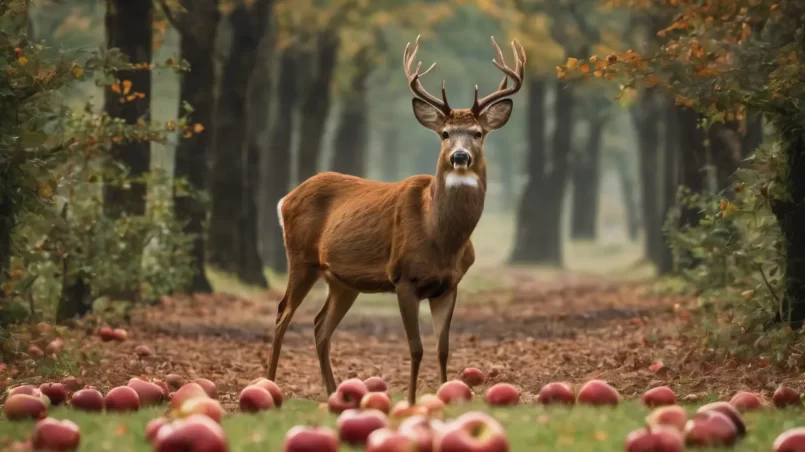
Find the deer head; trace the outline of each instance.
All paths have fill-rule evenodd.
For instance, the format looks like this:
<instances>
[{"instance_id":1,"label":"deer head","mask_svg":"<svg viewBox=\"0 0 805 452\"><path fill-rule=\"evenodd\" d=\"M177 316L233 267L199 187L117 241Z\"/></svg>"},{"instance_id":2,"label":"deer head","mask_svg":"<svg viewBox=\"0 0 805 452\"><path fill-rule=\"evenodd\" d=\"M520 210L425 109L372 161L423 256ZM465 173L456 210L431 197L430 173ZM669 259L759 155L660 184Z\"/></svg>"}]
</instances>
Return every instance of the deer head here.
<instances>
[{"instance_id":1,"label":"deer head","mask_svg":"<svg viewBox=\"0 0 805 452\"><path fill-rule=\"evenodd\" d=\"M519 91L523 83L525 56L524 49L516 38L512 43L515 60L515 68L511 69L506 65L502 52L492 36L491 38L496 54L493 64L505 74L498 90L479 100L477 84L473 104L470 109L452 109L448 104L444 80L442 86L442 100L428 93L419 80L436 66L436 62L420 74L421 62L417 63L416 67L412 72L412 65L419 47L419 35L412 51L409 42L404 51L404 69L410 89L415 96L412 100L414 114L419 123L438 134L441 139L441 149L437 166L437 173L447 174L448 187L452 183L460 185L477 185L478 175L485 174L485 162L483 149L486 136L491 132L504 126L509 120L513 106L513 100L506 98ZM507 87L508 78L513 79L513 87Z\"/></svg>"}]
</instances>

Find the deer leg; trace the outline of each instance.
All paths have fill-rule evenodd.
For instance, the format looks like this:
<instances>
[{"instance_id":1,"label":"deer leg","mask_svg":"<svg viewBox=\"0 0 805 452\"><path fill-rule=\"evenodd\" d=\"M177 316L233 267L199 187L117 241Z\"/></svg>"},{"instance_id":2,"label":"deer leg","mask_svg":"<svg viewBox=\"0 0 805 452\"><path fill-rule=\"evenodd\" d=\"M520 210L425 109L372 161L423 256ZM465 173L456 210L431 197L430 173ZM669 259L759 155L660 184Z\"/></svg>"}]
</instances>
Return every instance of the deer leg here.
<instances>
[{"instance_id":1,"label":"deer leg","mask_svg":"<svg viewBox=\"0 0 805 452\"><path fill-rule=\"evenodd\" d=\"M296 310L305 298L319 277L318 269L308 265L296 265L290 267L288 285L284 296L278 307L278 312L275 327L275 332L272 342L270 359L268 369L268 379L274 381L276 377L277 367L284 335Z\"/></svg>"},{"instance_id":2,"label":"deer leg","mask_svg":"<svg viewBox=\"0 0 805 452\"><path fill-rule=\"evenodd\" d=\"M423 355L423 350L419 328L419 300L416 295L413 286L406 284L398 284L396 291L404 329L407 337L411 358L410 377L408 391L408 401L412 406L416 401L416 391L418 375L421 362Z\"/></svg>"},{"instance_id":3,"label":"deer leg","mask_svg":"<svg viewBox=\"0 0 805 452\"><path fill-rule=\"evenodd\" d=\"M325 304L315 318L314 325L314 334L322 378L328 394L332 394L337 389L330 361L330 340L336 328L349 310L360 293L337 282L330 282L329 291Z\"/></svg>"},{"instance_id":4,"label":"deer leg","mask_svg":"<svg viewBox=\"0 0 805 452\"><path fill-rule=\"evenodd\" d=\"M447 381L447 364L449 353L449 338L450 326L456 301L457 291L455 290L444 294L437 298L429 298L429 304L432 316L433 328L438 341L437 349L440 368L440 375L442 384Z\"/></svg>"}]
</instances>

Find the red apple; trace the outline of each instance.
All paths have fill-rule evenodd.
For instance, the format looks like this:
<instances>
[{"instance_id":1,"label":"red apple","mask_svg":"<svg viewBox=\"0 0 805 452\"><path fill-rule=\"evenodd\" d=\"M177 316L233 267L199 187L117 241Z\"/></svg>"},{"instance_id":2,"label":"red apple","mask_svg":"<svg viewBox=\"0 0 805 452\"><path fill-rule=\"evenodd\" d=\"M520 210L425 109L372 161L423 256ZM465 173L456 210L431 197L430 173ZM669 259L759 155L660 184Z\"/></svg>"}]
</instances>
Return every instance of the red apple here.
<instances>
[{"instance_id":1,"label":"red apple","mask_svg":"<svg viewBox=\"0 0 805 452\"><path fill-rule=\"evenodd\" d=\"M778 408L784 408L792 406L801 406L802 404L799 393L791 387L781 385L773 394L773 403Z\"/></svg>"},{"instance_id":2,"label":"red apple","mask_svg":"<svg viewBox=\"0 0 805 452\"><path fill-rule=\"evenodd\" d=\"M285 436L283 448L283 452L338 452L338 438L335 432L331 428L324 426L309 427L307 426L296 426L287 431Z\"/></svg>"},{"instance_id":3,"label":"red apple","mask_svg":"<svg viewBox=\"0 0 805 452\"><path fill-rule=\"evenodd\" d=\"M180 418L186 418L195 415L203 415L208 417L218 423L222 421L225 411L221 404L217 400L206 397L199 397L189 399L183 402L179 409L173 412L175 417Z\"/></svg>"},{"instance_id":4,"label":"red apple","mask_svg":"<svg viewBox=\"0 0 805 452\"><path fill-rule=\"evenodd\" d=\"M45 349L45 354L49 356L54 355L58 355L63 351L64 343L62 339L56 338L48 343Z\"/></svg>"},{"instance_id":5,"label":"red apple","mask_svg":"<svg viewBox=\"0 0 805 452\"><path fill-rule=\"evenodd\" d=\"M510 447L505 432L500 424L493 417L481 412L466 412L441 429L437 430L434 442L434 450L440 452L508 452Z\"/></svg>"},{"instance_id":6,"label":"red apple","mask_svg":"<svg viewBox=\"0 0 805 452\"><path fill-rule=\"evenodd\" d=\"M684 448L684 440L680 432L674 428L663 426L652 426L633 431L627 435L625 447L625 452L683 452Z\"/></svg>"},{"instance_id":7,"label":"red apple","mask_svg":"<svg viewBox=\"0 0 805 452\"><path fill-rule=\"evenodd\" d=\"M483 384L485 380L485 376L483 372L479 369L474 367L464 368L459 378L466 384L471 387L478 386Z\"/></svg>"},{"instance_id":8,"label":"red apple","mask_svg":"<svg viewBox=\"0 0 805 452\"><path fill-rule=\"evenodd\" d=\"M40 347L39 347L35 344L29 344L27 351L28 355L29 355L34 358L40 358L44 356L44 353Z\"/></svg>"},{"instance_id":9,"label":"red apple","mask_svg":"<svg viewBox=\"0 0 805 452\"><path fill-rule=\"evenodd\" d=\"M571 387L567 383L559 382L551 382L542 387L540 390L537 398L540 403L545 405L561 403L562 404L568 404L573 405L575 402L575 395Z\"/></svg>"},{"instance_id":10,"label":"red apple","mask_svg":"<svg viewBox=\"0 0 805 452\"><path fill-rule=\"evenodd\" d=\"M668 386L660 386L648 390L643 395L642 400L645 405L650 407L654 407L668 405L676 405L676 395Z\"/></svg>"},{"instance_id":11,"label":"red apple","mask_svg":"<svg viewBox=\"0 0 805 452\"><path fill-rule=\"evenodd\" d=\"M756 394L749 392L739 392L733 396L729 403L735 407L739 412L754 411L762 408L762 403L760 398Z\"/></svg>"},{"instance_id":12,"label":"red apple","mask_svg":"<svg viewBox=\"0 0 805 452\"><path fill-rule=\"evenodd\" d=\"M719 401L720 402L715 402L701 406L696 412L699 413L710 411L716 411L721 413L728 417L732 421L736 428L739 437L744 435L746 432L745 424L740 414L735 407L727 402Z\"/></svg>"},{"instance_id":13,"label":"red apple","mask_svg":"<svg viewBox=\"0 0 805 452\"><path fill-rule=\"evenodd\" d=\"M209 398L208 394L204 390L198 383L192 382L184 385L177 390L171 398L171 409L177 409L187 400L198 397Z\"/></svg>"},{"instance_id":14,"label":"red apple","mask_svg":"<svg viewBox=\"0 0 805 452\"><path fill-rule=\"evenodd\" d=\"M265 378L259 378L252 381L248 386L255 385L261 387L266 390L270 393L273 399L274 405L277 407L281 407L284 399L283 393L279 386L274 382Z\"/></svg>"},{"instance_id":15,"label":"red apple","mask_svg":"<svg viewBox=\"0 0 805 452\"><path fill-rule=\"evenodd\" d=\"M239 396L239 404L241 411L248 413L255 413L261 411L272 409L274 406L274 401L271 395L267 390L260 386L252 385L253 386L248 386L242 390Z\"/></svg>"},{"instance_id":16,"label":"red apple","mask_svg":"<svg viewBox=\"0 0 805 452\"><path fill-rule=\"evenodd\" d=\"M47 406L40 398L32 395L24 394L14 394L6 399L3 409L5 415L8 420L23 420L32 419L36 420L45 418L47 415Z\"/></svg>"},{"instance_id":17,"label":"red apple","mask_svg":"<svg viewBox=\"0 0 805 452\"><path fill-rule=\"evenodd\" d=\"M446 407L446 405L438 396L431 394L423 394L417 403L417 405L426 408L429 416L440 416Z\"/></svg>"},{"instance_id":18,"label":"red apple","mask_svg":"<svg viewBox=\"0 0 805 452\"><path fill-rule=\"evenodd\" d=\"M165 395L162 389L156 384L144 381L136 377L132 377L128 382L127 386L133 389L138 394L140 401L143 406L159 405L163 402Z\"/></svg>"},{"instance_id":19,"label":"red apple","mask_svg":"<svg viewBox=\"0 0 805 452\"><path fill-rule=\"evenodd\" d=\"M374 431L388 426L388 420L385 414L378 410L372 410L360 411L356 409L347 409L341 413L337 420L337 427L340 441L352 445L364 445L369 435Z\"/></svg>"},{"instance_id":20,"label":"red apple","mask_svg":"<svg viewBox=\"0 0 805 452\"><path fill-rule=\"evenodd\" d=\"M97 389L83 389L75 392L70 399L70 403L72 407L78 410L93 412L103 411L104 407L104 397Z\"/></svg>"},{"instance_id":21,"label":"red apple","mask_svg":"<svg viewBox=\"0 0 805 452\"><path fill-rule=\"evenodd\" d=\"M368 391L364 383L358 379L349 379L344 381L339 385L334 393L328 398L328 409L334 413L341 413L346 410L358 408L363 397Z\"/></svg>"},{"instance_id":22,"label":"red apple","mask_svg":"<svg viewBox=\"0 0 805 452\"><path fill-rule=\"evenodd\" d=\"M417 452L431 452L433 447L433 443L435 435L436 427L443 427L441 421L428 419L425 415L414 415L403 420L399 425L397 431L402 434L407 436L416 442L418 446Z\"/></svg>"},{"instance_id":23,"label":"red apple","mask_svg":"<svg viewBox=\"0 0 805 452\"><path fill-rule=\"evenodd\" d=\"M165 381L171 389L176 390L180 388L184 383L184 379L180 376L176 374L170 374L165 377Z\"/></svg>"},{"instance_id":24,"label":"red apple","mask_svg":"<svg viewBox=\"0 0 805 452\"><path fill-rule=\"evenodd\" d=\"M388 392L389 390L388 384L381 378L376 376L374 376L364 380L364 384L369 392Z\"/></svg>"},{"instance_id":25,"label":"red apple","mask_svg":"<svg viewBox=\"0 0 805 452\"><path fill-rule=\"evenodd\" d=\"M657 408L646 417L646 423L650 426L667 426L672 427L680 431L684 431L685 424L687 421L687 413L681 406L675 405L670 405Z\"/></svg>"},{"instance_id":26,"label":"red apple","mask_svg":"<svg viewBox=\"0 0 805 452\"><path fill-rule=\"evenodd\" d=\"M143 358L150 357L153 353L149 347L145 345L139 345L135 347L135 353L138 357Z\"/></svg>"},{"instance_id":27,"label":"red apple","mask_svg":"<svg viewBox=\"0 0 805 452\"><path fill-rule=\"evenodd\" d=\"M388 414L391 409L391 399L383 392L369 392L361 398L360 409L364 410L369 409L376 409L383 412L384 414Z\"/></svg>"},{"instance_id":28,"label":"red apple","mask_svg":"<svg viewBox=\"0 0 805 452\"><path fill-rule=\"evenodd\" d=\"M775 440L772 447L773 452L805 452L805 427L799 427L790 429L780 434Z\"/></svg>"},{"instance_id":29,"label":"red apple","mask_svg":"<svg viewBox=\"0 0 805 452\"><path fill-rule=\"evenodd\" d=\"M127 331L123 329L119 328L113 330L114 340L121 342L125 341L127 338Z\"/></svg>"},{"instance_id":30,"label":"red apple","mask_svg":"<svg viewBox=\"0 0 805 452\"><path fill-rule=\"evenodd\" d=\"M106 395L104 399L105 406L107 411L118 411L122 412L129 411L138 411L140 407L140 401L138 393L133 388L126 386L119 386L111 389Z\"/></svg>"},{"instance_id":31,"label":"red apple","mask_svg":"<svg viewBox=\"0 0 805 452\"><path fill-rule=\"evenodd\" d=\"M8 395L9 397L13 395L21 394L34 396L39 398L41 391L32 385L25 384L25 385L16 386L8 390Z\"/></svg>"},{"instance_id":32,"label":"red apple","mask_svg":"<svg viewBox=\"0 0 805 452\"><path fill-rule=\"evenodd\" d=\"M450 380L441 385L437 392L437 396L446 404L450 404L454 402L463 402L472 400L474 395L469 386L461 380Z\"/></svg>"},{"instance_id":33,"label":"red apple","mask_svg":"<svg viewBox=\"0 0 805 452\"><path fill-rule=\"evenodd\" d=\"M211 381L207 379L203 378L198 378L193 381L201 386L210 398L217 399L217 389L215 384Z\"/></svg>"},{"instance_id":34,"label":"red apple","mask_svg":"<svg viewBox=\"0 0 805 452\"><path fill-rule=\"evenodd\" d=\"M194 415L185 419L181 419L165 425L159 429L154 440L156 452L193 451L216 452L228 452L227 440L224 432L220 425L208 417L200 415Z\"/></svg>"},{"instance_id":35,"label":"red apple","mask_svg":"<svg viewBox=\"0 0 805 452\"><path fill-rule=\"evenodd\" d=\"M366 444L366 452L407 452L418 451L418 445L416 441L408 436L392 430L388 428L382 428L374 431L369 435Z\"/></svg>"},{"instance_id":36,"label":"red apple","mask_svg":"<svg viewBox=\"0 0 805 452\"><path fill-rule=\"evenodd\" d=\"M577 396L579 404L602 405L618 405L620 397L616 389L615 389L606 382L602 380L590 380L582 386Z\"/></svg>"},{"instance_id":37,"label":"red apple","mask_svg":"<svg viewBox=\"0 0 805 452\"><path fill-rule=\"evenodd\" d=\"M513 386L507 383L497 383L491 387L486 391L485 398L486 403L493 406L514 405L518 404L520 396L519 391Z\"/></svg>"},{"instance_id":38,"label":"red apple","mask_svg":"<svg viewBox=\"0 0 805 452\"><path fill-rule=\"evenodd\" d=\"M41 385L39 389L42 394L46 395L54 406L59 405L65 402L68 395L67 390L63 384L59 383L46 383Z\"/></svg>"},{"instance_id":39,"label":"red apple","mask_svg":"<svg viewBox=\"0 0 805 452\"><path fill-rule=\"evenodd\" d=\"M69 420L59 420L48 417L36 423L35 429L32 438L32 446L36 450L64 451L77 449L79 445L81 436L79 427L73 422Z\"/></svg>"},{"instance_id":40,"label":"red apple","mask_svg":"<svg viewBox=\"0 0 805 452\"><path fill-rule=\"evenodd\" d=\"M718 411L712 410L697 413L685 424L685 441L687 445L708 447L719 446L728 446L734 444L738 437L738 432L733 422L724 414Z\"/></svg>"},{"instance_id":41,"label":"red apple","mask_svg":"<svg viewBox=\"0 0 805 452\"><path fill-rule=\"evenodd\" d=\"M430 412L427 407L419 404L411 406L406 400L399 400L394 406L391 411L390 416L394 418L405 418L416 415L429 416Z\"/></svg>"},{"instance_id":42,"label":"red apple","mask_svg":"<svg viewBox=\"0 0 805 452\"><path fill-rule=\"evenodd\" d=\"M163 394L163 399L166 399L170 391L167 385L164 381L158 379L154 379L153 378L152 383L158 386L161 390Z\"/></svg>"},{"instance_id":43,"label":"red apple","mask_svg":"<svg viewBox=\"0 0 805 452\"><path fill-rule=\"evenodd\" d=\"M99 331L99 335L102 341L106 342L111 341L116 339L116 334L113 329L107 326L103 326L105 327L101 327Z\"/></svg>"},{"instance_id":44,"label":"red apple","mask_svg":"<svg viewBox=\"0 0 805 452\"><path fill-rule=\"evenodd\" d=\"M148 422L145 429L145 435L147 439L150 443L153 443L156 437L158 432L162 427L171 421L165 417L158 417Z\"/></svg>"}]
</instances>

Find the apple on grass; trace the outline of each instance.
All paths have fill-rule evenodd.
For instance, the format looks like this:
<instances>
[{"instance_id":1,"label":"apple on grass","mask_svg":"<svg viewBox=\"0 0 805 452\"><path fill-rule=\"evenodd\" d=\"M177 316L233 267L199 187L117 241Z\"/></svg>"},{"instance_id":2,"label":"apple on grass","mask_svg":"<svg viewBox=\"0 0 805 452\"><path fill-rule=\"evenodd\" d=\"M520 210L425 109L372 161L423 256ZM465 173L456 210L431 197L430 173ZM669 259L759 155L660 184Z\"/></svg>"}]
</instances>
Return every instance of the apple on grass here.
<instances>
[{"instance_id":1,"label":"apple on grass","mask_svg":"<svg viewBox=\"0 0 805 452\"><path fill-rule=\"evenodd\" d=\"M184 378L176 374L168 374L165 378L166 383L170 389L177 390L185 383Z\"/></svg>"},{"instance_id":2,"label":"apple on grass","mask_svg":"<svg viewBox=\"0 0 805 452\"><path fill-rule=\"evenodd\" d=\"M353 378L344 381L339 385L334 393L328 398L328 407L329 411L338 414L343 412L348 409L355 409L359 407L362 398L369 392L362 380Z\"/></svg>"},{"instance_id":3,"label":"apple on grass","mask_svg":"<svg viewBox=\"0 0 805 452\"><path fill-rule=\"evenodd\" d=\"M331 428L324 426L294 426L286 434L284 439L283 452L337 452L339 447L337 434Z\"/></svg>"},{"instance_id":4,"label":"apple on grass","mask_svg":"<svg viewBox=\"0 0 805 452\"><path fill-rule=\"evenodd\" d=\"M388 385L382 378L375 376L367 378L368 379L364 380L364 384L369 392L381 392L388 393L389 389Z\"/></svg>"},{"instance_id":5,"label":"apple on grass","mask_svg":"<svg viewBox=\"0 0 805 452\"><path fill-rule=\"evenodd\" d=\"M739 392L731 398L729 403L735 407L739 412L743 412L757 410L762 408L762 401L756 394L749 392Z\"/></svg>"},{"instance_id":6,"label":"apple on grass","mask_svg":"<svg viewBox=\"0 0 805 452\"><path fill-rule=\"evenodd\" d=\"M655 425L633 431L627 435L625 446L625 452L683 452L685 444L681 432L675 428L667 426Z\"/></svg>"},{"instance_id":7,"label":"apple on grass","mask_svg":"<svg viewBox=\"0 0 805 452\"><path fill-rule=\"evenodd\" d=\"M736 408L727 402L721 401L714 402L701 406L697 411L697 413L701 413L709 411L716 411L721 413L731 420L736 428L739 437L745 435L746 431L745 423Z\"/></svg>"},{"instance_id":8,"label":"apple on grass","mask_svg":"<svg viewBox=\"0 0 805 452\"><path fill-rule=\"evenodd\" d=\"M497 383L488 389L485 394L485 400L488 405L496 406L517 405L519 402L520 395L518 390L513 386L507 383Z\"/></svg>"},{"instance_id":9,"label":"apple on grass","mask_svg":"<svg viewBox=\"0 0 805 452\"><path fill-rule=\"evenodd\" d=\"M173 415L178 418L186 418L195 415L203 415L208 417L218 423L222 421L225 411L220 402L214 399L201 397L185 400L178 410L174 410Z\"/></svg>"},{"instance_id":10,"label":"apple on grass","mask_svg":"<svg viewBox=\"0 0 805 452\"><path fill-rule=\"evenodd\" d=\"M138 395L143 406L148 406L161 404L163 402L165 395L163 389L156 384L142 380L136 377L133 377L128 381L127 386L133 389Z\"/></svg>"},{"instance_id":11,"label":"apple on grass","mask_svg":"<svg viewBox=\"0 0 805 452\"><path fill-rule=\"evenodd\" d=\"M35 450L63 451L74 450L78 448L81 436L79 427L73 422L69 420L59 420L49 417L37 422L32 437L32 445Z\"/></svg>"},{"instance_id":12,"label":"apple on grass","mask_svg":"<svg viewBox=\"0 0 805 452\"><path fill-rule=\"evenodd\" d=\"M221 426L207 416L199 415L193 415L184 419L180 419L164 425L158 429L154 442L154 451L159 452L190 451L219 452L228 452L228 446L225 434Z\"/></svg>"},{"instance_id":13,"label":"apple on grass","mask_svg":"<svg viewBox=\"0 0 805 452\"><path fill-rule=\"evenodd\" d=\"M164 417L159 417L149 421L146 426L145 431L145 435L147 440L151 443L153 443L160 429L165 425L171 422L168 418Z\"/></svg>"},{"instance_id":14,"label":"apple on grass","mask_svg":"<svg viewBox=\"0 0 805 452\"><path fill-rule=\"evenodd\" d=\"M265 378L260 377L254 380L246 386L258 386L264 389L269 392L273 399L273 402L276 407L281 407L284 399L283 393L279 386L274 382Z\"/></svg>"},{"instance_id":15,"label":"apple on grass","mask_svg":"<svg viewBox=\"0 0 805 452\"><path fill-rule=\"evenodd\" d=\"M459 402L463 402L472 400L474 396L473 392L467 384L460 380L450 380L441 385L436 394L445 404L449 404Z\"/></svg>"},{"instance_id":16,"label":"apple on grass","mask_svg":"<svg viewBox=\"0 0 805 452\"><path fill-rule=\"evenodd\" d=\"M439 397L433 394L423 394L417 403L418 406L423 407L427 410L429 416L434 416L441 417L446 405Z\"/></svg>"},{"instance_id":17,"label":"apple on grass","mask_svg":"<svg viewBox=\"0 0 805 452\"><path fill-rule=\"evenodd\" d=\"M657 408L646 417L646 423L650 426L665 426L672 427L680 431L684 431L685 425L687 421L687 413L680 405L670 405Z\"/></svg>"},{"instance_id":18,"label":"apple on grass","mask_svg":"<svg viewBox=\"0 0 805 452\"><path fill-rule=\"evenodd\" d=\"M577 397L579 404L600 405L618 405L620 398L619 392L606 382L602 380L593 379L585 383L579 391Z\"/></svg>"},{"instance_id":19,"label":"apple on grass","mask_svg":"<svg viewBox=\"0 0 805 452\"><path fill-rule=\"evenodd\" d=\"M356 409L347 409L340 414L337 420L338 433L340 441L352 445L365 445L368 436L374 431L388 426L388 419L385 414L378 410L371 410L360 411Z\"/></svg>"},{"instance_id":20,"label":"apple on grass","mask_svg":"<svg viewBox=\"0 0 805 452\"><path fill-rule=\"evenodd\" d=\"M171 398L171 409L177 409L187 400L194 398L209 398L208 394L198 383L192 382L184 385L175 392Z\"/></svg>"},{"instance_id":21,"label":"apple on grass","mask_svg":"<svg viewBox=\"0 0 805 452\"><path fill-rule=\"evenodd\" d=\"M253 385L252 386L248 386L242 390L239 396L239 404L240 410L246 413L254 413L274 408L274 400L271 394L261 386Z\"/></svg>"},{"instance_id":22,"label":"apple on grass","mask_svg":"<svg viewBox=\"0 0 805 452\"><path fill-rule=\"evenodd\" d=\"M660 386L648 390L643 394L642 399L644 405L651 407L670 405L676 405L676 395L668 386Z\"/></svg>"},{"instance_id":23,"label":"apple on grass","mask_svg":"<svg viewBox=\"0 0 805 452\"><path fill-rule=\"evenodd\" d=\"M210 380L203 378L198 378L193 381L201 386L204 391L206 392L209 397L213 399L217 399L217 388L215 384Z\"/></svg>"},{"instance_id":24,"label":"apple on grass","mask_svg":"<svg viewBox=\"0 0 805 452\"><path fill-rule=\"evenodd\" d=\"M485 376L483 372L479 369L474 367L470 367L464 369L460 375L460 379L466 384L471 387L478 386L483 384L485 380Z\"/></svg>"},{"instance_id":25,"label":"apple on grass","mask_svg":"<svg viewBox=\"0 0 805 452\"><path fill-rule=\"evenodd\" d=\"M132 411L138 411L140 408L140 401L138 393L133 388L126 386L120 386L112 389L107 393L104 399L104 403L107 411L117 411L121 412Z\"/></svg>"},{"instance_id":26,"label":"apple on grass","mask_svg":"<svg viewBox=\"0 0 805 452\"><path fill-rule=\"evenodd\" d=\"M805 427L796 427L788 430L780 434L775 440L772 447L772 452L805 452Z\"/></svg>"},{"instance_id":27,"label":"apple on grass","mask_svg":"<svg viewBox=\"0 0 805 452\"><path fill-rule=\"evenodd\" d=\"M792 406L802 406L802 404L799 393L791 387L781 385L773 394L773 403L778 408L784 408Z\"/></svg>"},{"instance_id":28,"label":"apple on grass","mask_svg":"<svg viewBox=\"0 0 805 452\"><path fill-rule=\"evenodd\" d=\"M47 383L40 385L39 390L42 394L46 395L54 406L60 405L66 401L68 396L67 390L65 386L61 383Z\"/></svg>"},{"instance_id":29,"label":"apple on grass","mask_svg":"<svg viewBox=\"0 0 805 452\"><path fill-rule=\"evenodd\" d=\"M3 407L4 414L8 420L16 421L17 420L27 420L31 419L35 420L44 419L47 415L47 405L38 397L26 394L14 394L7 398Z\"/></svg>"},{"instance_id":30,"label":"apple on grass","mask_svg":"<svg viewBox=\"0 0 805 452\"><path fill-rule=\"evenodd\" d=\"M369 436L366 443L366 452L419 452L418 443L412 438L398 431L387 428L381 428L372 432Z\"/></svg>"},{"instance_id":31,"label":"apple on grass","mask_svg":"<svg viewBox=\"0 0 805 452\"><path fill-rule=\"evenodd\" d=\"M735 443L739 436L738 431L735 425L728 416L719 411L712 410L697 413L687 421L684 432L686 444L692 446L712 447L717 446L729 446Z\"/></svg>"},{"instance_id":32,"label":"apple on grass","mask_svg":"<svg viewBox=\"0 0 805 452\"><path fill-rule=\"evenodd\" d=\"M481 412L471 411L463 414L437 431L434 440L434 450L441 452L508 452L510 446L505 432L500 424L493 417Z\"/></svg>"},{"instance_id":33,"label":"apple on grass","mask_svg":"<svg viewBox=\"0 0 805 452\"><path fill-rule=\"evenodd\" d=\"M391 409L391 401L388 395L383 392L369 392L362 397L360 404L360 409L364 410L369 409L375 409L381 411L385 414L389 413Z\"/></svg>"},{"instance_id":34,"label":"apple on grass","mask_svg":"<svg viewBox=\"0 0 805 452\"><path fill-rule=\"evenodd\" d=\"M407 436L415 441L418 446L417 452L432 452L434 439L436 430L442 429L444 425L441 421L434 419L430 419L422 415L414 415L403 420L398 426L397 431L402 434Z\"/></svg>"},{"instance_id":35,"label":"apple on grass","mask_svg":"<svg viewBox=\"0 0 805 452\"><path fill-rule=\"evenodd\" d=\"M574 405L576 397L571 387L567 383L561 382L551 382L542 387L540 390L537 398L539 402L544 405L557 404L565 404Z\"/></svg>"},{"instance_id":36,"label":"apple on grass","mask_svg":"<svg viewBox=\"0 0 805 452\"><path fill-rule=\"evenodd\" d=\"M72 407L78 410L92 412L96 412L103 411L105 405L103 396L97 389L82 389L75 392L70 399L70 403Z\"/></svg>"},{"instance_id":37,"label":"apple on grass","mask_svg":"<svg viewBox=\"0 0 805 452\"><path fill-rule=\"evenodd\" d=\"M393 418L406 418L417 415L430 416L431 412L428 407L419 404L411 405L405 400L399 400L394 406L391 411L390 416Z\"/></svg>"}]
</instances>

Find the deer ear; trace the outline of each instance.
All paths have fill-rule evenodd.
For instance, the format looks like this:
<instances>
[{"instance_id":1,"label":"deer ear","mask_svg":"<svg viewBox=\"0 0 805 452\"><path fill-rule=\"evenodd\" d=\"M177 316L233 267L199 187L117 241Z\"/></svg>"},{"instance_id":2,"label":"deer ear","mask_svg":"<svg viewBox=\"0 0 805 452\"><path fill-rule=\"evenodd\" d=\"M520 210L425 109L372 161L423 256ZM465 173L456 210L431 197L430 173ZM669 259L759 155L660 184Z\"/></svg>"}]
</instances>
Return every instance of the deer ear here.
<instances>
[{"instance_id":1,"label":"deer ear","mask_svg":"<svg viewBox=\"0 0 805 452\"><path fill-rule=\"evenodd\" d=\"M446 119L444 115L440 110L417 98L413 98L412 101L413 110L416 118L421 125L437 133L439 133Z\"/></svg>"},{"instance_id":2,"label":"deer ear","mask_svg":"<svg viewBox=\"0 0 805 452\"><path fill-rule=\"evenodd\" d=\"M513 101L507 98L497 101L486 108L479 116L479 120L483 128L488 131L496 130L504 126L508 121L511 115L513 107Z\"/></svg>"}]
</instances>

